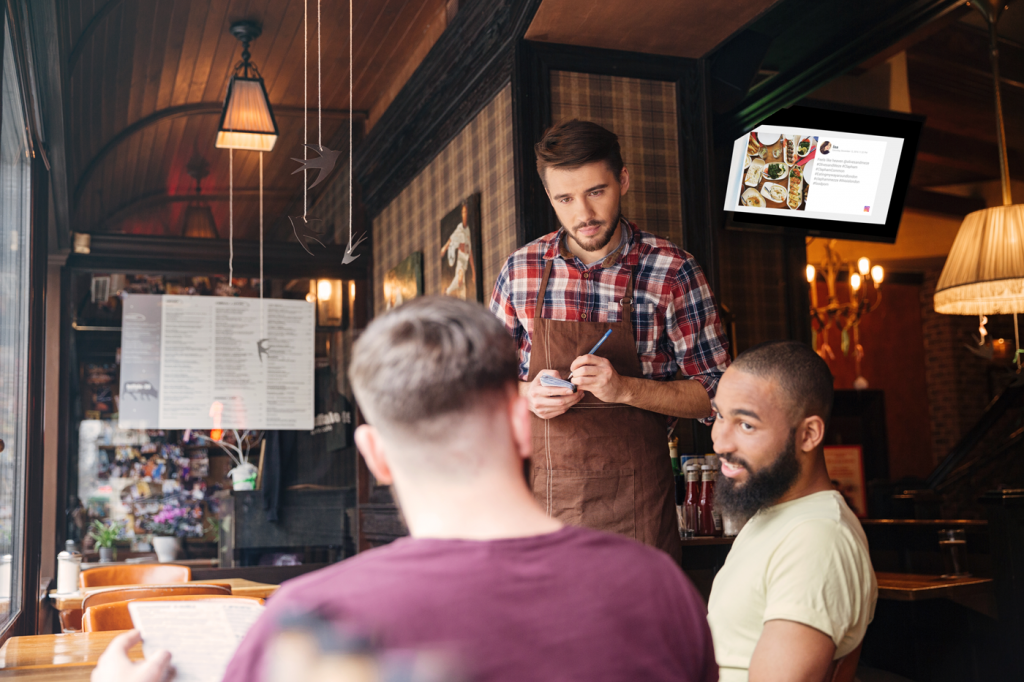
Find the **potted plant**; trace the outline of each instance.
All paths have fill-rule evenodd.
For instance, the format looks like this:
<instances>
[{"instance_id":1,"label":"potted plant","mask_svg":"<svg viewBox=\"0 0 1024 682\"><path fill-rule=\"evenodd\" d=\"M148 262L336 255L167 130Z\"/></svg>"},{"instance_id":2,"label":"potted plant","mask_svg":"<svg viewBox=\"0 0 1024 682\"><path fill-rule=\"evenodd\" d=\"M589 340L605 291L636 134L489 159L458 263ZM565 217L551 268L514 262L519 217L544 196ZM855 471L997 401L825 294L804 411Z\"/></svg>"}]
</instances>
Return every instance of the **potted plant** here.
<instances>
[{"instance_id":1,"label":"potted plant","mask_svg":"<svg viewBox=\"0 0 1024 682\"><path fill-rule=\"evenodd\" d=\"M153 535L152 543L159 562L163 563L175 561L181 548L180 537L201 537L204 533L202 522L202 511L195 504L189 504L183 500L174 500L164 505L161 510L150 519L146 520L143 525Z\"/></svg>"},{"instance_id":2,"label":"potted plant","mask_svg":"<svg viewBox=\"0 0 1024 682\"><path fill-rule=\"evenodd\" d=\"M113 559L113 552L116 541L121 538L122 532L122 526L112 521L106 525L98 520L94 520L91 525L89 535L95 542L99 550L99 558L101 563L111 562Z\"/></svg>"},{"instance_id":3,"label":"potted plant","mask_svg":"<svg viewBox=\"0 0 1024 682\"><path fill-rule=\"evenodd\" d=\"M232 480L232 486L234 491L250 491L255 490L258 473L257 467L247 461L251 448L262 440L264 433L246 430L242 432L233 429L230 430L234 437L232 442L224 438L218 439L206 438L221 448L230 458L235 466L227 474Z\"/></svg>"}]
</instances>

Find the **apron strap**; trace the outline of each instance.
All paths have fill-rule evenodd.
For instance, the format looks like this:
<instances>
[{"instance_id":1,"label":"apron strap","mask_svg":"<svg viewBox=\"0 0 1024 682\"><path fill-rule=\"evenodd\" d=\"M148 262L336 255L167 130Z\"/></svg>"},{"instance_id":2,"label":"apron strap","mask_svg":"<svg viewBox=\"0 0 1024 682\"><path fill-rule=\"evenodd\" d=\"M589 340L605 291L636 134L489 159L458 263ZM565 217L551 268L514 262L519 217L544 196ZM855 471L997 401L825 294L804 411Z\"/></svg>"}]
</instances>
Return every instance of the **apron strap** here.
<instances>
[{"instance_id":1,"label":"apron strap","mask_svg":"<svg viewBox=\"0 0 1024 682\"><path fill-rule=\"evenodd\" d=\"M548 260L546 263L538 295L535 304L535 310L534 319L537 320L541 319L542 315L541 315L544 303L547 285L548 283L552 268L552 260Z\"/></svg>"},{"instance_id":2,"label":"apron strap","mask_svg":"<svg viewBox=\"0 0 1024 682\"><path fill-rule=\"evenodd\" d=\"M633 272L632 268L629 268L628 280L624 298L620 300L620 304L622 311L621 319L624 320L631 319L631 314L634 307L634 289Z\"/></svg>"}]
</instances>

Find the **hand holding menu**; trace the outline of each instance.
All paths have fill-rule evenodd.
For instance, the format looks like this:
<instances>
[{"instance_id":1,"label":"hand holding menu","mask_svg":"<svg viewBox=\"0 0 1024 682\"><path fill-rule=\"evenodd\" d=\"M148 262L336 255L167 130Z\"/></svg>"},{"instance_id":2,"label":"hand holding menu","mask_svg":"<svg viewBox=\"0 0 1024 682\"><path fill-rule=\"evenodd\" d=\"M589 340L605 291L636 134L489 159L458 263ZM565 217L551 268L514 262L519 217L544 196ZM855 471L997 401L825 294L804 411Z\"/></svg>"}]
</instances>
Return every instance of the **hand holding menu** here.
<instances>
[{"instance_id":1,"label":"hand holding menu","mask_svg":"<svg viewBox=\"0 0 1024 682\"><path fill-rule=\"evenodd\" d=\"M223 677L229 662L244 635L264 610L258 603L240 599L205 599L192 601L137 601L129 603L128 608L135 627L141 632L143 639L143 651L147 659L160 649L171 652L171 663L175 670L174 682L219 682Z\"/></svg>"}]
</instances>

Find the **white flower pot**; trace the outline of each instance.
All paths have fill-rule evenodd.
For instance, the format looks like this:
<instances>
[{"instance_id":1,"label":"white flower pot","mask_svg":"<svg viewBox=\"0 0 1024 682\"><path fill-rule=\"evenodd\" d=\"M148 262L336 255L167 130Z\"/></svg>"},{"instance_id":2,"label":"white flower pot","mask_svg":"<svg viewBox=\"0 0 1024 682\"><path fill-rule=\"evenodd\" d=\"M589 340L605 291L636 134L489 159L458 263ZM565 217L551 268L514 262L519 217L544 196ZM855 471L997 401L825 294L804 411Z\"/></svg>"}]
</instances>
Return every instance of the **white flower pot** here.
<instances>
[{"instance_id":1,"label":"white flower pot","mask_svg":"<svg viewBox=\"0 0 1024 682\"><path fill-rule=\"evenodd\" d=\"M180 550L180 540L176 537L154 536L152 543L155 552L159 562L164 563L173 562L177 557Z\"/></svg>"},{"instance_id":2,"label":"white flower pot","mask_svg":"<svg viewBox=\"0 0 1024 682\"><path fill-rule=\"evenodd\" d=\"M250 463L246 463L229 471L227 475L232 479L233 490L238 491L254 491L258 472L257 467Z\"/></svg>"},{"instance_id":3,"label":"white flower pot","mask_svg":"<svg viewBox=\"0 0 1024 682\"><path fill-rule=\"evenodd\" d=\"M99 559L100 563L109 563L113 561L113 547L98 547Z\"/></svg>"}]
</instances>

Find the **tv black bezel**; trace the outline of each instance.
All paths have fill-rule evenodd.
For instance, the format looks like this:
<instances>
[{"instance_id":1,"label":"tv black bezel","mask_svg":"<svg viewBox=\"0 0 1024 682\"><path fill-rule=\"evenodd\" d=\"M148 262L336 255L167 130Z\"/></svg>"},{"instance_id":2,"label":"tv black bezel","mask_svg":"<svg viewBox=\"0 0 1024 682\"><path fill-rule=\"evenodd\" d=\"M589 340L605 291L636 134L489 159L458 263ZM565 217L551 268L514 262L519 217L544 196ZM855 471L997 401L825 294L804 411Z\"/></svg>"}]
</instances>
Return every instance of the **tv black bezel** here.
<instances>
[{"instance_id":1,"label":"tv black bezel","mask_svg":"<svg viewBox=\"0 0 1024 682\"><path fill-rule=\"evenodd\" d=\"M912 114L815 101L804 101L799 104L776 112L753 128L766 125L832 130L842 132L899 138L904 141L894 182L885 223L879 224L811 218L801 218L725 210L727 229L778 233L795 235L888 243L895 243L913 170L925 117ZM730 176L733 147L730 147ZM850 226L856 226L856 232L851 231ZM828 113L823 121L822 112ZM727 191L729 180L727 175L726 184Z\"/></svg>"}]
</instances>

